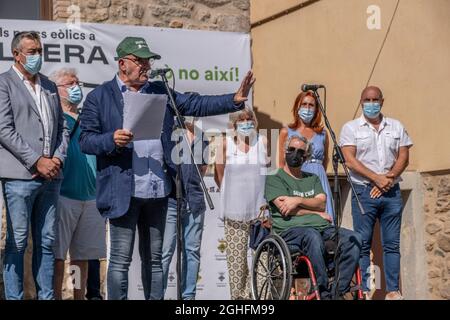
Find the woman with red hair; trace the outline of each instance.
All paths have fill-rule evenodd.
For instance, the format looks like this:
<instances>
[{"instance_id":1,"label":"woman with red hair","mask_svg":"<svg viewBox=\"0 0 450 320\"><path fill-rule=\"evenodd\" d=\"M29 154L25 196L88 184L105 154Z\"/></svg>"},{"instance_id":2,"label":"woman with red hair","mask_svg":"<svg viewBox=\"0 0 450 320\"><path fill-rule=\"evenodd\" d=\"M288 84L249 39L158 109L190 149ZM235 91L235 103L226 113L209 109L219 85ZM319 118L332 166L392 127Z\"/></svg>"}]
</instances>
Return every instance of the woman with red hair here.
<instances>
[{"instance_id":1,"label":"woman with red hair","mask_svg":"<svg viewBox=\"0 0 450 320\"><path fill-rule=\"evenodd\" d=\"M327 196L326 211L334 222L334 214L331 189L327 179L326 170L328 163L328 148L329 142L327 133L322 122L321 112L318 108L318 103L312 91L301 92L297 97L293 106L292 110L294 121L286 127L281 129L279 140L279 160L278 167L282 168L285 164L285 145L292 136L298 136L306 138L312 144L312 153L310 158L303 163L302 167L302 171L315 174L319 177Z\"/></svg>"}]
</instances>

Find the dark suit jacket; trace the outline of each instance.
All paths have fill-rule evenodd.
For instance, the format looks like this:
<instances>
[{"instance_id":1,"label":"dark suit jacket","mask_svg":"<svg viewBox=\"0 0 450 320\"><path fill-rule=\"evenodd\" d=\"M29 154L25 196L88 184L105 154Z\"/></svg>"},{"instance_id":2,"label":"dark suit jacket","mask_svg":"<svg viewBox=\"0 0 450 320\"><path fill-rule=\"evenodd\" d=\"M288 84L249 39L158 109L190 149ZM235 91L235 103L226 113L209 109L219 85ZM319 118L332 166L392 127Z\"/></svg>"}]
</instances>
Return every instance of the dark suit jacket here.
<instances>
[{"instance_id":1,"label":"dark suit jacket","mask_svg":"<svg viewBox=\"0 0 450 320\"><path fill-rule=\"evenodd\" d=\"M97 206L103 217L110 218L116 218L125 214L128 210L131 198L133 173L132 166L132 156L133 150L129 148L116 148L113 138L114 132L118 129L122 129L123 121L123 98L115 78L101 85L88 94L82 109L80 126L81 130L80 141L81 150L85 153L97 155ZM245 106L242 102L238 107L233 102L233 94L214 96L201 96L197 94L184 94L173 92L178 109L182 115L201 117L222 114L237 111ZM164 159L170 175L174 176L176 171L170 156L175 143L171 138L174 122L174 114L168 103L164 120L161 138L164 154ZM166 94L166 90L162 82L152 82L144 93Z\"/></svg>"}]
</instances>

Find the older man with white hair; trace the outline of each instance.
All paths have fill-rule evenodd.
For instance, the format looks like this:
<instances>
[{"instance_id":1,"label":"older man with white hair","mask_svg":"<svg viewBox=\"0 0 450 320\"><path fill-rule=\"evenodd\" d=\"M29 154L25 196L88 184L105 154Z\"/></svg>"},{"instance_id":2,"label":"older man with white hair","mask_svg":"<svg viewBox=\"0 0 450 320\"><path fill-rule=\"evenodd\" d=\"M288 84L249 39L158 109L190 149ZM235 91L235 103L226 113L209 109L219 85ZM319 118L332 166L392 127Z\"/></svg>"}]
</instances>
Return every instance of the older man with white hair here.
<instances>
[{"instance_id":1,"label":"older man with white hair","mask_svg":"<svg viewBox=\"0 0 450 320\"><path fill-rule=\"evenodd\" d=\"M95 201L96 193L96 161L95 156L87 155L81 152L78 140L80 133L78 114L77 108L83 97L76 71L72 68L63 68L54 72L49 78L56 83L61 99L61 103L68 126L71 130L66 162L63 171L64 177L58 202L58 211L59 219L55 247L55 299L62 299L62 285L64 273L64 262L69 248L71 266L75 272L74 300L84 300L85 295L88 267L88 260L95 260L105 258L106 254L105 234L106 230L105 220L97 210Z\"/></svg>"}]
</instances>

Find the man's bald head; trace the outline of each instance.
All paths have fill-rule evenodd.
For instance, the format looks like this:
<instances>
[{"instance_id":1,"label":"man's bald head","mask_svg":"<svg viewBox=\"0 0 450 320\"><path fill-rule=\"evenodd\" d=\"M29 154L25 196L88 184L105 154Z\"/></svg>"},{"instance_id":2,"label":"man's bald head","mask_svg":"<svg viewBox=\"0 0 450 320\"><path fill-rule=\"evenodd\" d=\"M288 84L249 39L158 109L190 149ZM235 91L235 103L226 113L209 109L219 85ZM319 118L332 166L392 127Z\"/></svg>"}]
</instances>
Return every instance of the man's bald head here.
<instances>
[{"instance_id":1,"label":"man's bald head","mask_svg":"<svg viewBox=\"0 0 450 320\"><path fill-rule=\"evenodd\" d=\"M375 86L368 86L362 91L361 96L361 103L365 101L377 100L381 101L379 102L381 103L383 99L383 95L381 89Z\"/></svg>"}]
</instances>

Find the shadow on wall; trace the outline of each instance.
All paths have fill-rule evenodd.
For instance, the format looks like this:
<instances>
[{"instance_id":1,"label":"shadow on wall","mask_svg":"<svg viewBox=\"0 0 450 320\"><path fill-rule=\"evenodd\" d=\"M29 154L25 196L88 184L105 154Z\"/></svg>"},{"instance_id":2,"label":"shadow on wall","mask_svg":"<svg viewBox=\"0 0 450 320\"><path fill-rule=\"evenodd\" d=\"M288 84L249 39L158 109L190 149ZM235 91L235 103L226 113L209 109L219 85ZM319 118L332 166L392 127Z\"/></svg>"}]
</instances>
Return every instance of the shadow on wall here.
<instances>
[{"instance_id":1,"label":"shadow on wall","mask_svg":"<svg viewBox=\"0 0 450 320\"><path fill-rule=\"evenodd\" d=\"M260 109L256 106L253 107L258 123L258 130L265 129L267 130L268 148L267 152L269 156L272 156L272 148L277 156L277 144L278 136L271 136L271 130L274 129L278 130L277 133L279 133L279 130L283 127L282 123L271 118L272 117L268 114L257 110Z\"/></svg>"}]
</instances>

